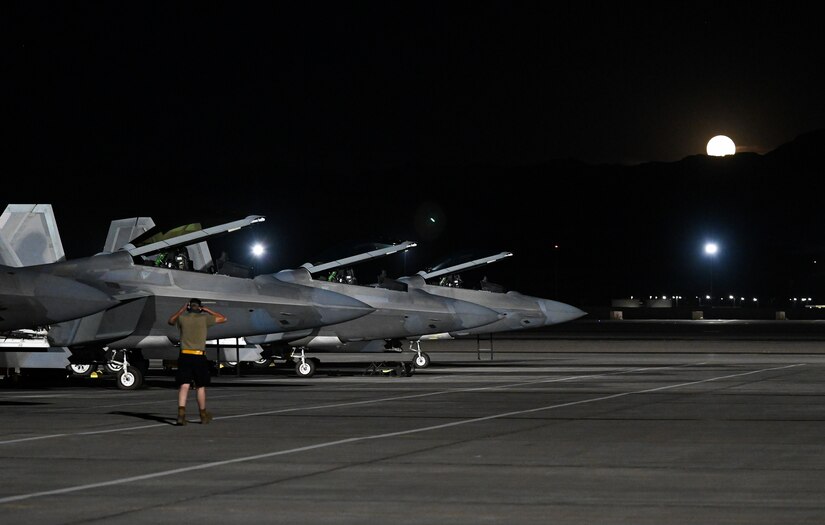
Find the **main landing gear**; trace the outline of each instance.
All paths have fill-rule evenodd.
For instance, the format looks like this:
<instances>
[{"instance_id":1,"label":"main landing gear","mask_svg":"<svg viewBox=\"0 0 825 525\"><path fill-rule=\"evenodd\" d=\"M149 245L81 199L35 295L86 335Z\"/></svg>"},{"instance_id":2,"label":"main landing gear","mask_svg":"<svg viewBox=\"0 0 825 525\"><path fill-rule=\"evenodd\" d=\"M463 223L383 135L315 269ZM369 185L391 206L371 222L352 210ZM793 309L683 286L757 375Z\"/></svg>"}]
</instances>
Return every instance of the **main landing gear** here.
<instances>
[{"instance_id":1,"label":"main landing gear","mask_svg":"<svg viewBox=\"0 0 825 525\"><path fill-rule=\"evenodd\" d=\"M294 363L296 376L303 378L313 377L323 362L331 375L339 375L342 370L348 370L357 369L358 365L364 366L363 371L364 375L388 375L404 377L412 376L417 366L417 359L421 356L407 352L372 352L316 352L302 347L296 349L287 357L288 361ZM429 363L428 355L422 353L425 365Z\"/></svg>"},{"instance_id":2,"label":"main landing gear","mask_svg":"<svg viewBox=\"0 0 825 525\"><path fill-rule=\"evenodd\" d=\"M90 361L70 364L69 368L73 375L80 377L88 377L98 372L100 363L106 374L115 376L118 389L133 390L142 386L149 367L149 361L145 359L139 349L131 350L132 349L116 350L105 348L95 351L99 354ZM85 359L89 359L88 355Z\"/></svg>"}]
</instances>

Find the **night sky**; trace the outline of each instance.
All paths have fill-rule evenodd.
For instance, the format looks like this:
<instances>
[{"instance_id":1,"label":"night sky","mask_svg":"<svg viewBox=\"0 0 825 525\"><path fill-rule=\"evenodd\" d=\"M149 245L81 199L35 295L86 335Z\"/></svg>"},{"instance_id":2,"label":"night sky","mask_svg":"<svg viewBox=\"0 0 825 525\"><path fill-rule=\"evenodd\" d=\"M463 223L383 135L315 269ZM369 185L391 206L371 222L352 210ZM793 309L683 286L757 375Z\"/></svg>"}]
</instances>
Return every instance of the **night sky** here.
<instances>
[{"instance_id":1,"label":"night sky","mask_svg":"<svg viewBox=\"0 0 825 525\"><path fill-rule=\"evenodd\" d=\"M818 184L816 156L771 155L777 148L825 127L825 50L818 16L788 2L727 4L714 2L612 4L392 3L238 5L233 3L10 2L3 5L4 202L52 203L69 258L90 255L101 248L110 219L148 214L167 227L198 221L208 225L253 214L267 215L266 224L217 243L234 260L251 263L246 246L258 238L269 246L265 260L254 262L261 272L293 267L346 243L411 239L421 244L405 261L408 274L466 249L512 250L517 254L489 276L526 293L584 303L630 294L699 293L707 279L707 262L698 254L705 239L722 239L715 286L739 294L787 294L802 283L816 290L816 274L803 269L825 244L815 211ZM706 142L716 134L729 135L739 147L736 159L703 159ZM777 192L775 178L789 176L794 183Z\"/></svg>"}]
</instances>

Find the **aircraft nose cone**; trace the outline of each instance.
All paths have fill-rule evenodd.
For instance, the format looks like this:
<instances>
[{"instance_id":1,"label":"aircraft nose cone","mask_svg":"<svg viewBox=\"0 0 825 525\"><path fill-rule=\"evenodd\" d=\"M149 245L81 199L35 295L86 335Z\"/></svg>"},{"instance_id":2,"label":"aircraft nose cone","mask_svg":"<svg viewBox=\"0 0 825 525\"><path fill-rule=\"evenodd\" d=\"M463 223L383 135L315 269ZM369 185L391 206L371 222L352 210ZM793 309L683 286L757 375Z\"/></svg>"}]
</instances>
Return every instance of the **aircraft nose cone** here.
<instances>
[{"instance_id":1,"label":"aircraft nose cone","mask_svg":"<svg viewBox=\"0 0 825 525\"><path fill-rule=\"evenodd\" d=\"M456 300L453 305L456 314L460 323L460 328L464 329L468 329L493 323L504 317L498 312L480 305L466 301Z\"/></svg>"},{"instance_id":2,"label":"aircraft nose cone","mask_svg":"<svg viewBox=\"0 0 825 525\"><path fill-rule=\"evenodd\" d=\"M361 301L343 294L318 288L313 291L312 296L313 302L317 305L321 319L324 324L335 324L344 322L359 318L375 311L375 309Z\"/></svg>"},{"instance_id":3,"label":"aircraft nose cone","mask_svg":"<svg viewBox=\"0 0 825 525\"><path fill-rule=\"evenodd\" d=\"M587 313L571 305L547 299L539 299L539 305L547 320L545 325L549 325L562 323L574 320L587 315Z\"/></svg>"}]
</instances>

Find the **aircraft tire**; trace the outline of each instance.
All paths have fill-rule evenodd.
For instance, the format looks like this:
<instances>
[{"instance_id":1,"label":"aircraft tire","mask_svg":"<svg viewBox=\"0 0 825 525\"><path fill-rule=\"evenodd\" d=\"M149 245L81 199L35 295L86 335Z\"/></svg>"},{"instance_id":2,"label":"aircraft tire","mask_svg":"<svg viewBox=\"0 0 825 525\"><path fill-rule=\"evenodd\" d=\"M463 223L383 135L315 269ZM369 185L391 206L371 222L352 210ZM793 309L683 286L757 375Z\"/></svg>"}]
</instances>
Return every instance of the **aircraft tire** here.
<instances>
[{"instance_id":1,"label":"aircraft tire","mask_svg":"<svg viewBox=\"0 0 825 525\"><path fill-rule=\"evenodd\" d=\"M303 377L308 378L313 376L316 368L315 363L312 359L308 359L304 362L298 362L295 367L296 373L299 377Z\"/></svg>"},{"instance_id":2,"label":"aircraft tire","mask_svg":"<svg viewBox=\"0 0 825 525\"><path fill-rule=\"evenodd\" d=\"M73 376L80 377L86 377L90 376L95 369L95 365L91 364L70 364L68 368L70 372Z\"/></svg>"},{"instance_id":3,"label":"aircraft tire","mask_svg":"<svg viewBox=\"0 0 825 525\"><path fill-rule=\"evenodd\" d=\"M117 377L117 385L119 389L128 390L134 390L140 387L143 382L143 373L136 367L129 367L128 372L121 370Z\"/></svg>"},{"instance_id":4,"label":"aircraft tire","mask_svg":"<svg viewBox=\"0 0 825 525\"><path fill-rule=\"evenodd\" d=\"M422 352L421 354L416 356L413 362L416 368L427 368L430 363L430 359L427 353Z\"/></svg>"},{"instance_id":5,"label":"aircraft tire","mask_svg":"<svg viewBox=\"0 0 825 525\"><path fill-rule=\"evenodd\" d=\"M251 362L251 365L255 368L266 368L270 366L273 362L274 361L270 358L261 358L261 359Z\"/></svg>"},{"instance_id":6,"label":"aircraft tire","mask_svg":"<svg viewBox=\"0 0 825 525\"><path fill-rule=\"evenodd\" d=\"M106 362L104 366L105 371L110 374L115 375L119 373L122 369L122 365L111 362Z\"/></svg>"}]
</instances>

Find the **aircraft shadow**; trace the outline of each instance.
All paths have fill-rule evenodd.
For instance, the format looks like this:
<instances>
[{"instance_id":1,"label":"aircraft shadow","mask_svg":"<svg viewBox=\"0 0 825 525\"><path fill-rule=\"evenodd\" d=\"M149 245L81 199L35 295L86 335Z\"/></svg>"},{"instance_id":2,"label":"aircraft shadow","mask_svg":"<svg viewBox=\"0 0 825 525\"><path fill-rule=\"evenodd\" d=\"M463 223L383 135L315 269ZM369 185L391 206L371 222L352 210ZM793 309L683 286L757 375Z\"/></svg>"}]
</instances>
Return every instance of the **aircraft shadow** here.
<instances>
[{"instance_id":1,"label":"aircraft shadow","mask_svg":"<svg viewBox=\"0 0 825 525\"><path fill-rule=\"evenodd\" d=\"M303 383L289 384L273 384L253 383L231 382L222 382L214 381L206 388L210 391L226 388L231 388L235 389L242 388L261 388L264 386L269 389L292 389L298 387L312 386ZM177 391L179 388L174 381L160 379L152 377L145 379L144 386L147 387L160 388ZM235 377L233 376L229 377L225 375L224 379L230 379ZM297 381L301 378L296 377L291 378ZM213 380L220 379L217 377L212 377ZM267 379L264 377L258 377L258 379Z\"/></svg>"}]
</instances>

